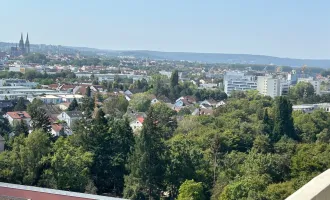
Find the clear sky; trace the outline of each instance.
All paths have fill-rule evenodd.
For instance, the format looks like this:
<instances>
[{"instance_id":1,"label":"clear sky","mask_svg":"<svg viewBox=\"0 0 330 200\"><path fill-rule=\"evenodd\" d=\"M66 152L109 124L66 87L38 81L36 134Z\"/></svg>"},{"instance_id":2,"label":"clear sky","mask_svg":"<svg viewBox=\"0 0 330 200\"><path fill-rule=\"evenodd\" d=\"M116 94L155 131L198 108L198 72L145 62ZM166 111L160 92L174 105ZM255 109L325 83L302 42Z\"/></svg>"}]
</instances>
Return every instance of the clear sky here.
<instances>
[{"instance_id":1,"label":"clear sky","mask_svg":"<svg viewBox=\"0 0 330 200\"><path fill-rule=\"evenodd\" d=\"M330 1L326 0L193 0L0 0L0 41L13 42L18 42L21 32L29 34L31 43L94 47L103 49L124 50L148 50L171 51L229 53L240 53L299 58L315 58L330 59Z\"/></svg>"}]
</instances>

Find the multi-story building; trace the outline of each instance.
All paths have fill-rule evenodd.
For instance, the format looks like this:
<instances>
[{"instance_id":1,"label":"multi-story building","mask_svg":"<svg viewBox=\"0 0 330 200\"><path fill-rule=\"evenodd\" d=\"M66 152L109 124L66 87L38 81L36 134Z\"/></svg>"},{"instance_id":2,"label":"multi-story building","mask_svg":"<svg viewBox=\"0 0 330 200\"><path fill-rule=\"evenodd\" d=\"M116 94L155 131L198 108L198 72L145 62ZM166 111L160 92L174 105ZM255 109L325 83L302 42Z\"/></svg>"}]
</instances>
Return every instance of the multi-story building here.
<instances>
[{"instance_id":1,"label":"multi-story building","mask_svg":"<svg viewBox=\"0 0 330 200\"><path fill-rule=\"evenodd\" d=\"M23 87L33 88L37 86L38 84L39 83L33 82L31 82L27 80L21 79L0 79L0 86L25 86Z\"/></svg>"},{"instance_id":2,"label":"multi-story building","mask_svg":"<svg viewBox=\"0 0 330 200\"><path fill-rule=\"evenodd\" d=\"M317 80L314 80L313 77L309 77L307 78L298 78L298 83L301 82L307 82L312 84L314 88L315 94L320 95L321 93L320 88L321 82Z\"/></svg>"},{"instance_id":3,"label":"multi-story building","mask_svg":"<svg viewBox=\"0 0 330 200\"><path fill-rule=\"evenodd\" d=\"M265 96L269 96L273 98L278 96L285 95L288 93L290 85L290 81L289 81L275 77L269 76L258 76L257 83L257 89L259 92L261 94Z\"/></svg>"},{"instance_id":4,"label":"multi-story building","mask_svg":"<svg viewBox=\"0 0 330 200\"><path fill-rule=\"evenodd\" d=\"M256 76L250 75L246 75L245 73L241 72L234 71L230 71L225 73L223 81L224 83L224 90L227 95L230 95L232 91L240 91L253 90L257 89L257 85Z\"/></svg>"}]
</instances>

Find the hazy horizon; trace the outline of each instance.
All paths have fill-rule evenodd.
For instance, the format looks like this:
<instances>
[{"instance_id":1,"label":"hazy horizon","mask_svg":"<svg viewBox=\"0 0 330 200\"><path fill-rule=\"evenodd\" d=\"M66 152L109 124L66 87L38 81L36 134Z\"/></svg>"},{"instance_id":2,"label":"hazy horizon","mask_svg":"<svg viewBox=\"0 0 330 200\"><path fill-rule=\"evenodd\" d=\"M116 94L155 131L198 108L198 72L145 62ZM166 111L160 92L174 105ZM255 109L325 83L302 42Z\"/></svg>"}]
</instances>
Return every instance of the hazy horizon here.
<instances>
[{"instance_id":1,"label":"hazy horizon","mask_svg":"<svg viewBox=\"0 0 330 200\"><path fill-rule=\"evenodd\" d=\"M3 29L0 33L0 41L17 43L22 31L25 38L28 31L31 44L47 44L78 47L84 47L108 50L143 50L169 52L215 53L261 55L285 58L310 59L330 59L330 25L328 7L330 2L324 1L315 2L294 0L289 2L282 0L274 2L265 2L260 0L228 2L211 0L206 2L184 0L179 2L172 0L164 2L156 2L149 0L129 1L99 0L88 2L75 0L67 1L62 0L45 2L40 0L23 1L19 0L2 2L2 10L0 17L8 22L3 24Z\"/></svg>"}]
</instances>

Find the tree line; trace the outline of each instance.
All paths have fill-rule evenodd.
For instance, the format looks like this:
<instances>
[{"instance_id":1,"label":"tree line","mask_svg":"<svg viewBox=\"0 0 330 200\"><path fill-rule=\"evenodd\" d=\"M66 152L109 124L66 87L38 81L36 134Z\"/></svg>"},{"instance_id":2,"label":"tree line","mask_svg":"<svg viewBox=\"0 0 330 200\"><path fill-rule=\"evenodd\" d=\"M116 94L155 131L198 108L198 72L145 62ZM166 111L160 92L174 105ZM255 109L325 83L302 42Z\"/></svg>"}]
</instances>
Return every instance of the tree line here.
<instances>
[{"instance_id":1,"label":"tree line","mask_svg":"<svg viewBox=\"0 0 330 200\"><path fill-rule=\"evenodd\" d=\"M284 199L311 179L330 167L327 157L330 157L330 130L330 114L322 110L317 110L310 114L298 111L293 112L291 99L287 97L270 98L261 96L255 91L235 93L228 99L225 106L217 107L213 116L191 116L177 117L177 113L161 102L146 107L147 113L141 132L134 135L125 114L130 105L125 104L123 98L121 103L115 105L114 102L104 105L103 109L94 107L92 97L86 97L83 102L84 106L80 106L73 102L70 109L84 110L85 117L77 122L73 129L74 135L53 138L49 133L49 125L44 119L43 113L39 111L37 102L32 103L27 110L33 114L33 131L29 134L24 133L24 128L12 131L5 118L0 118L1 135L16 132L6 142L6 150L0 154L0 181L20 184L31 185L74 191L116 196L132 199L210 199L229 200L244 199L273 200ZM114 114L107 116L103 110Z\"/></svg>"}]
</instances>

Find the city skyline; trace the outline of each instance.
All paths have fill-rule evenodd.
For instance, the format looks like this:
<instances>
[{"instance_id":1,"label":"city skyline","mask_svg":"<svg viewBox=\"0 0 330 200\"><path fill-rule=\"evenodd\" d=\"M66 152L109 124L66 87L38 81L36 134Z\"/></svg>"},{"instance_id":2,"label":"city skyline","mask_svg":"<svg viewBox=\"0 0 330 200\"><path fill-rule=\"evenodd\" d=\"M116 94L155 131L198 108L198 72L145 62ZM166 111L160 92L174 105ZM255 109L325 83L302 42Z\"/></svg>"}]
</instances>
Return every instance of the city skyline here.
<instances>
[{"instance_id":1,"label":"city skyline","mask_svg":"<svg viewBox=\"0 0 330 200\"><path fill-rule=\"evenodd\" d=\"M0 41L17 43L17 35L23 32L33 36L33 44L47 44L84 47L112 50L150 50L170 52L190 52L244 54L263 55L282 57L313 59L330 59L330 24L326 9L330 2L322 1L315 2L301 1L287 1L265 2L256 0L247 2L241 1L231 2L219 1L210 1L206 4L198 1L179 1L154 2L149 0L132 2L124 1L111 1L99 0L94 3L89 3L72 0L68 2L60 0L46 3L42 1L32 0L27 3L17 0L3 3L4 12L0 12L0 17L9 21L4 24L4 31L0 32ZM29 10L28 14L24 11Z\"/></svg>"}]
</instances>

